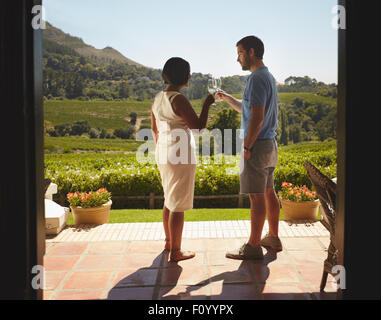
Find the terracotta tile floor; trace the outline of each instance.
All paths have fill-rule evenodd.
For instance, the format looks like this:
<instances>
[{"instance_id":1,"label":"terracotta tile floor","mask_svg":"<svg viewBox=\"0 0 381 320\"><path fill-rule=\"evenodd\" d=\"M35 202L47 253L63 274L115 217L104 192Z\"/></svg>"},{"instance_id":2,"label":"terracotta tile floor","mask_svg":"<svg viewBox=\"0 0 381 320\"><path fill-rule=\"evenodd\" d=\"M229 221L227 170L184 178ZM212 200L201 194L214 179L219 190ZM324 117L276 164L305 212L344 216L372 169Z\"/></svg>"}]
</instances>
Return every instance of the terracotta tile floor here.
<instances>
[{"instance_id":1,"label":"terracotta tile floor","mask_svg":"<svg viewBox=\"0 0 381 320\"><path fill-rule=\"evenodd\" d=\"M336 299L336 292L333 286L333 278L329 275L325 293L320 293L319 288L322 272L323 262L327 254L326 250L329 243L328 237L287 237L282 239L284 251L276 253L264 250L265 257L264 261L244 261L225 259L225 251L239 247L248 238L222 239L217 238L191 239L183 239L183 248L196 251L196 258L175 263L168 262L168 253L163 250L164 240L87 242L46 242L46 253L44 257L45 281L44 299L58 300L69 299L116 299L128 300L195 299L199 300L298 299L308 300L325 299Z\"/></svg>"}]
</instances>

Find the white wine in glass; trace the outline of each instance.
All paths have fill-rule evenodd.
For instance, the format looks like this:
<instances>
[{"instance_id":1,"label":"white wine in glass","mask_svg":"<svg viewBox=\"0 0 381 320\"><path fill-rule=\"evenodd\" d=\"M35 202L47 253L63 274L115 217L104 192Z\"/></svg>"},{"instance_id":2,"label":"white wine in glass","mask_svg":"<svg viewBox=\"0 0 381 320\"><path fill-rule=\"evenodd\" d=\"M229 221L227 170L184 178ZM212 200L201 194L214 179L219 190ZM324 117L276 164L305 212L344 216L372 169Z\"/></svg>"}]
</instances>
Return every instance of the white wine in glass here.
<instances>
[{"instance_id":1,"label":"white wine in glass","mask_svg":"<svg viewBox=\"0 0 381 320\"><path fill-rule=\"evenodd\" d=\"M222 83L222 79L220 78L215 78L216 91L221 90ZM217 99L214 101L218 102L222 101L221 99Z\"/></svg>"},{"instance_id":2,"label":"white wine in glass","mask_svg":"<svg viewBox=\"0 0 381 320\"><path fill-rule=\"evenodd\" d=\"M216 91L217 91L217 84L215 79L214 78L210 78L209 80L208 78L208 92L214 96ZM214 103L211 105L216 106L216 104Z\"/></svg>"}]
</instances>

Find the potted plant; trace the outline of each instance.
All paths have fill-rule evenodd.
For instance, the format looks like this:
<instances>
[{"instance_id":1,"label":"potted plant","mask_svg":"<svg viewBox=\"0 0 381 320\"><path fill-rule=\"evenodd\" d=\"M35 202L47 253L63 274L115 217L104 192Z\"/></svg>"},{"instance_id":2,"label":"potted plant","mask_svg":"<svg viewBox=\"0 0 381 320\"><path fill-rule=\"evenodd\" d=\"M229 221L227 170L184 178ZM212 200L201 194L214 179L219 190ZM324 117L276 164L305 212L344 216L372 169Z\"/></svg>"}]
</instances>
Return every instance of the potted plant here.
<instances>
[{"instance_id":1,"label":"potted plant","mask_svg":"<svg viewBox=\"0 0 381 320\"><path fill-rule=\"evenodd\" d=\"M281 191L278 193L282 207L284 220L318 220L318 215L319 201L317 197L316 192L308 189L305 185L301 186L294 186L290 183L286 182L283 182Z\"/></svg>"},{"instance_id":2,"label":"potted plant","mask_svg":"<svg viewBox=\"0 0 381 320\"><path fill-rule=\"evenodd\" d=\"M67 194L67 198L72 212L75 225L84 223L93 224L103 224L108 222L109 218L110 211L112 203L111 198L111 193L104 188L101 188L94 192L93 191L87 192L76 192Z\"/></svg>"}]
</instances>

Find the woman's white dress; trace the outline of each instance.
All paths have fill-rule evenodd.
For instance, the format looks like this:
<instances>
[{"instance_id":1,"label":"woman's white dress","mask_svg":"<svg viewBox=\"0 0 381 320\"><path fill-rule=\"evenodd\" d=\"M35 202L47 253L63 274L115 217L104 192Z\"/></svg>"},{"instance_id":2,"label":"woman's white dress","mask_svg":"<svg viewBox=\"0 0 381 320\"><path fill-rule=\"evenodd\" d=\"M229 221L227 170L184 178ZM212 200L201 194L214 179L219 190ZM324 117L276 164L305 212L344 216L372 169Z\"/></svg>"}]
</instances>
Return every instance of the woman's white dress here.
<instances>
[{"instance_id":1,"label":"woman's white dress","mask_svg":"<svg viewBox=\"0 0 381 320\"><path fill-rule=\"evenodd\" d=\"M158 130L158 140L156 144L155 157L156 162L160 171L165 200L164 204L171 212L182 212L193 208L194 191L194 187L196 168L196 149L194 137L192 132L181 118L174 113L171 103L176 96L181 93L170 91L162 91L156 95L152 108Z\"/></svg>"}]
</instances>

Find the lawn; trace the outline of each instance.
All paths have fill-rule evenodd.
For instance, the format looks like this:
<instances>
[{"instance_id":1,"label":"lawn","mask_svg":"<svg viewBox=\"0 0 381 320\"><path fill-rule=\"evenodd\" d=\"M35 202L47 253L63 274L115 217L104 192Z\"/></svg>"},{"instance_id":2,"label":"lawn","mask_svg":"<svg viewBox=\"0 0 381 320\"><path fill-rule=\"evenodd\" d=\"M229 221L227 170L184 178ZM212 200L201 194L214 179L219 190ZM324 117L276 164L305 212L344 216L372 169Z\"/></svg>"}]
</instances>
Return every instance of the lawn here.
<instances>
[{"instance_id":1,"label":"lawn","mask_svg":"<svg viewBox=\"0 0 381 320\"><path fill-rule=\"evenodd\" d=\"M236 220L250 220L250 210L247 208L222 208L214 209L193 209L185 212L185 221L213 221ZM151 210L147 209L121 209L119 210L111 210L110 214L109 223L121 223L144 222L162 222L162 209L156 209ZM73 218L71 213L67 223L67 225L73 225ZM280 214L280 220L283 220L283 214L281 209ZM318 217L320 220L320 213Z\"/></svg>"}]
</instances>

